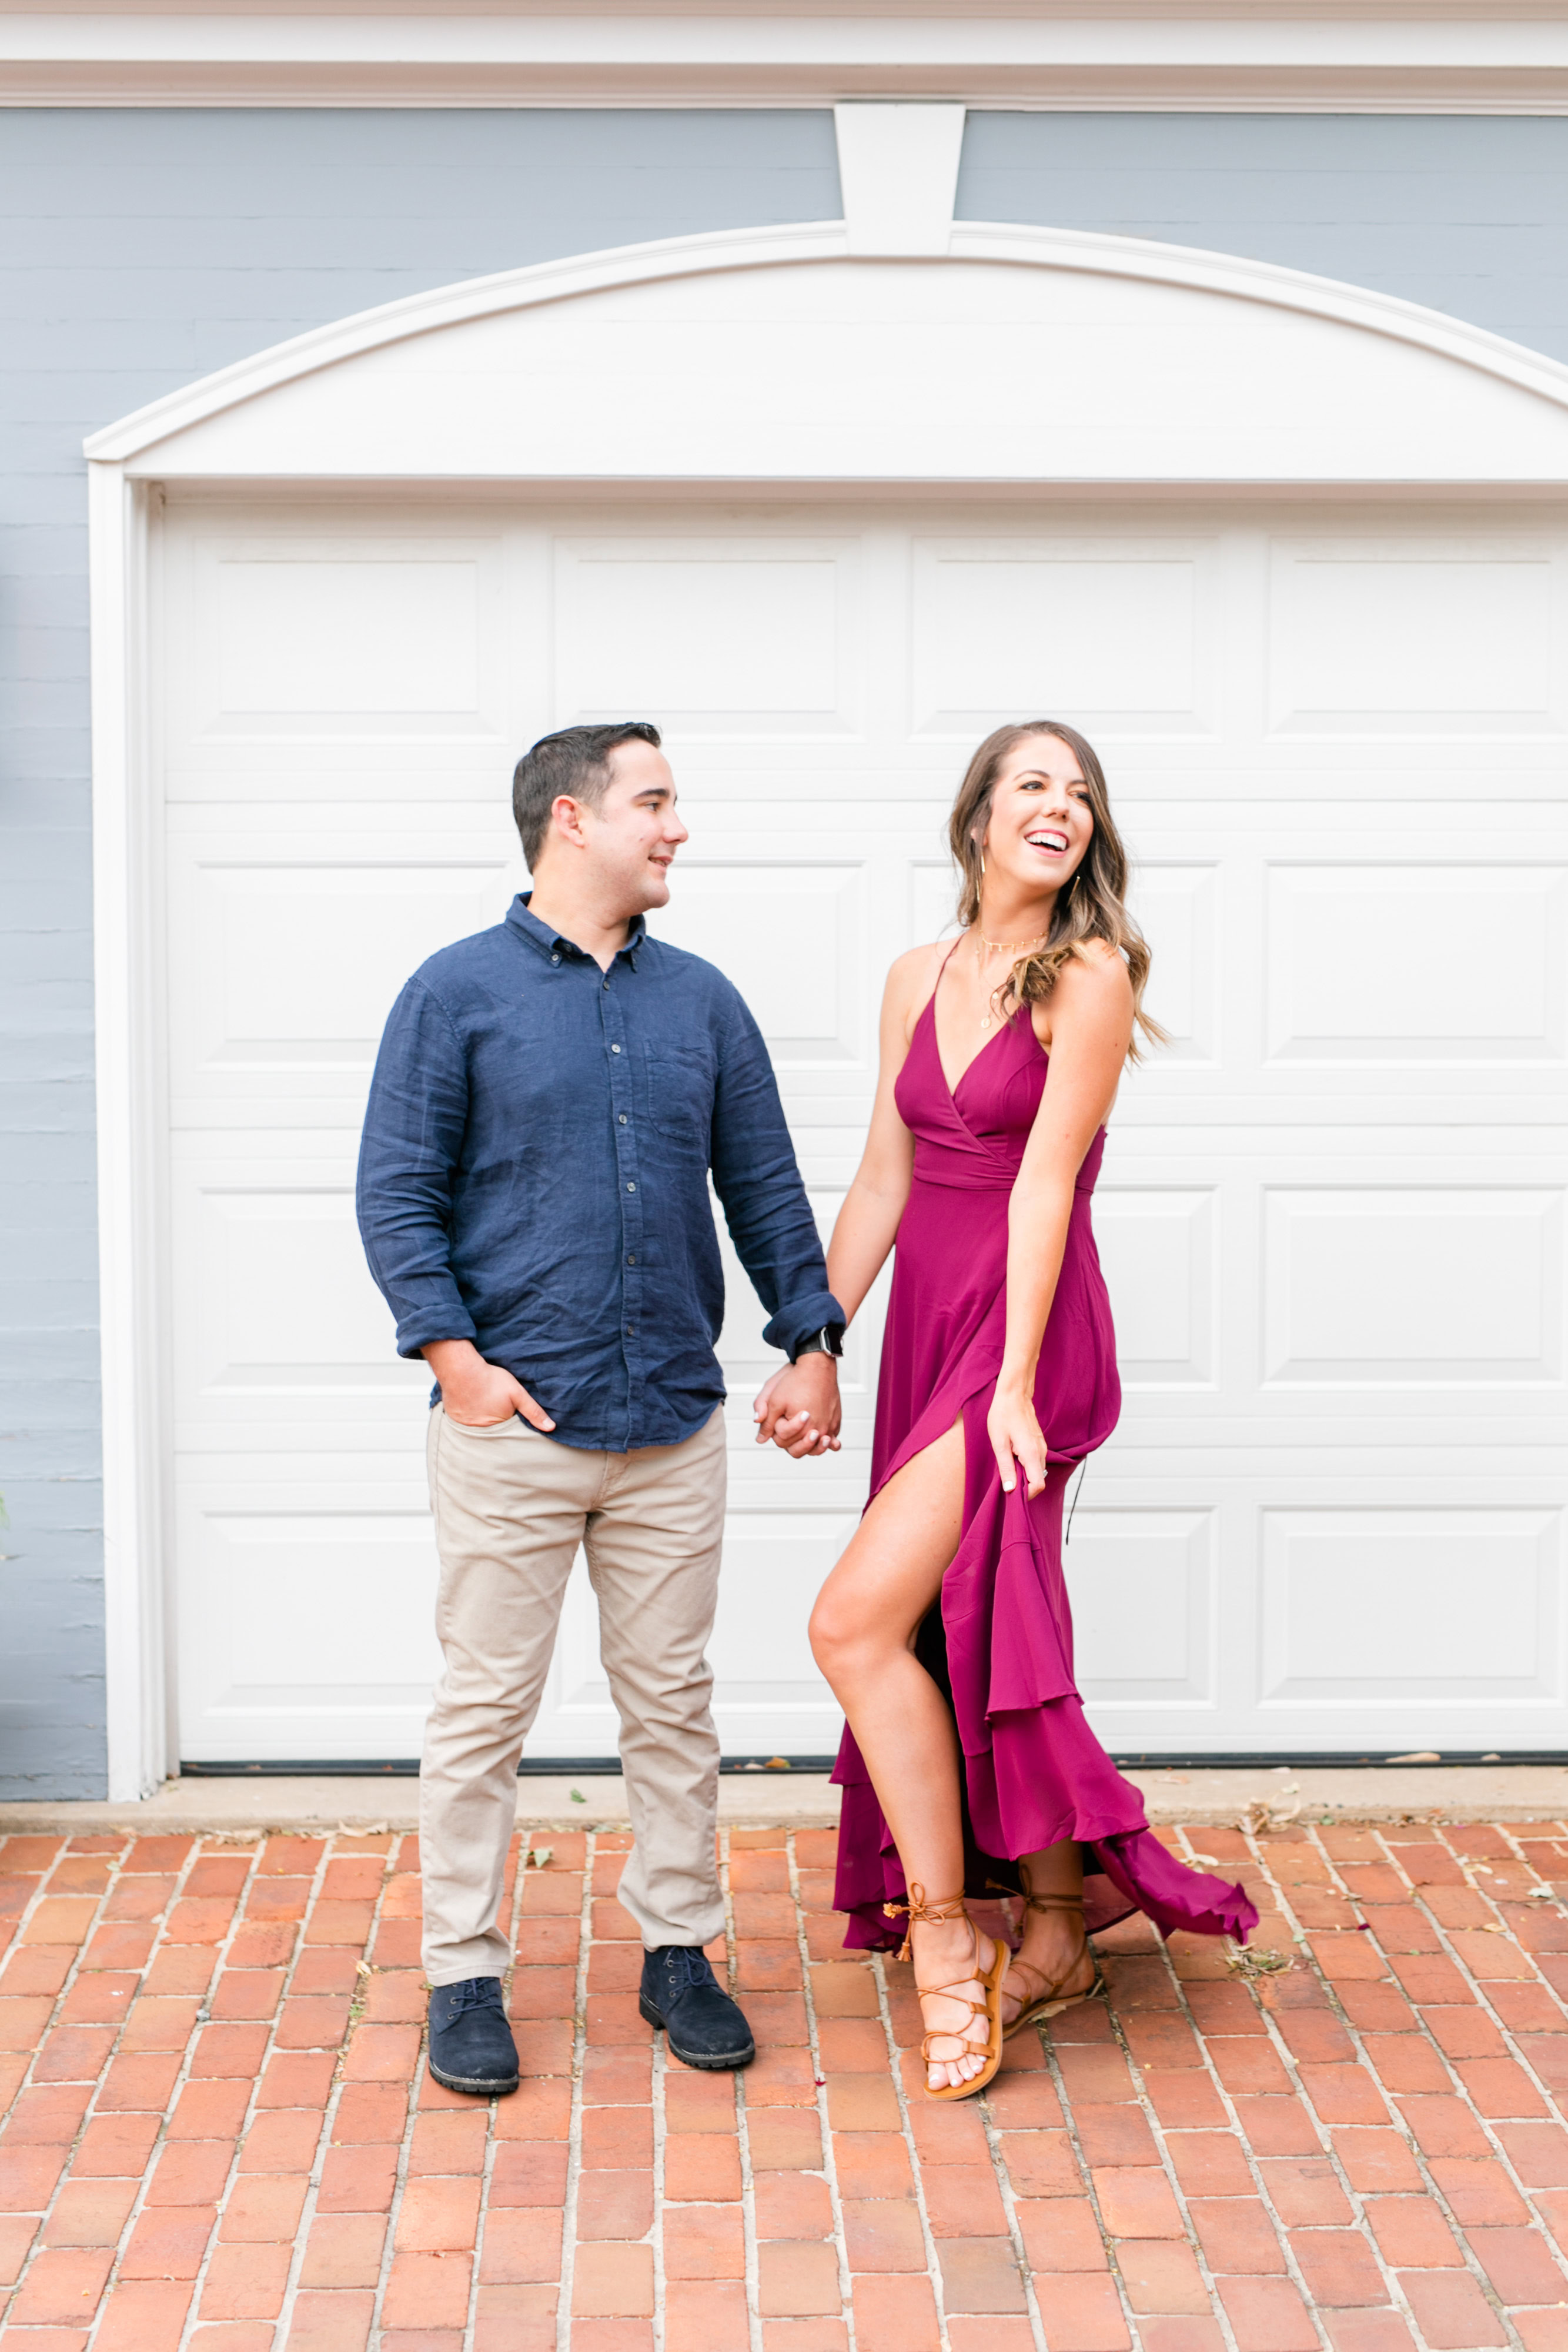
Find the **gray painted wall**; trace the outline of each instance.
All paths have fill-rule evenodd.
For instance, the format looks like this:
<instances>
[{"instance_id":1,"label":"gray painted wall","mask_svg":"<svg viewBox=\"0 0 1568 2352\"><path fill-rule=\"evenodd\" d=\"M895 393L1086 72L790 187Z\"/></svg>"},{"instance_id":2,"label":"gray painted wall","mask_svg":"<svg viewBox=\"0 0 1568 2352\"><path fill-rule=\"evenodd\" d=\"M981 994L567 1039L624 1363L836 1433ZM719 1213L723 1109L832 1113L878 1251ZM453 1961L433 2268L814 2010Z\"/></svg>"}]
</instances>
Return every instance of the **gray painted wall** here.
<instances>
[{"instance_id":1,"label":"gray painted wall","mask_svg":"<svg viewBox=\"0 0 1568 2352\"><path fill-rule=\"evenodd\" d=\"M711 229L839 216L831 115L821 112L16 112L0 113L0 1487L10 1515L0 1561L0 1795L101 1796L105 1774L93 1133L85 435L168 390L306 329L423 289L572 252Z\"/></svg>"},{"instance_id":2,"label":"gray painted wall","mask_svg":"<svg viewBox=\"0 0 1568 2352\"><path fill-rule=\"evenodd\" d=\"M956 209L964 218L1080 227L1246 256L1385 291L1472 321L1559 359L1568 360L1568 118L977 114L966 126Z\"/></svg>"},{"instance_id":3,"label":"gray painted wall","mask_svg":"<svg viewBox=\"0 0 1568 2352\"><path fill-rule=\"evenodd\" d=\"M93 1796L103 1790L101 1550L98 1471L84 435L165 391L304 329L420 289L575 251L712 228L836 216L839 205L831 117L823 112L18 111L0 114L0 1488L11 1513L0 1566L0 1795ZM1568 120L980 115L968 124L958 196L963 216L1083 226L1260 257L1406 295L1568 359Z\"/></svg>"}]
</instances>

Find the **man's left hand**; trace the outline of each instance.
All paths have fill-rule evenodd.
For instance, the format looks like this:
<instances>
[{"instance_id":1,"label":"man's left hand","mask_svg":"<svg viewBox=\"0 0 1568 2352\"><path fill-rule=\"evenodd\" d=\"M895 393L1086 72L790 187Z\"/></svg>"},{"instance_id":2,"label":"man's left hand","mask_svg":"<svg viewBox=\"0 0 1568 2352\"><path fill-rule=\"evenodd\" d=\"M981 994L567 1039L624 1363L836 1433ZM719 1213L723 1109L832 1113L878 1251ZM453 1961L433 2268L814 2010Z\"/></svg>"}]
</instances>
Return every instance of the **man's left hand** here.
<instances>
[{"instance_id":1,"label":"man's left hand","mask_svg":"<svg viewBox=\"0 0 1568 2352\"><path fill-rule=\"evenodd\" d=\"M755 1401L754 1414L758 1423L758 1444L772 1441L796 1459L840 1450L841 1404L835 1360L824 1351L804 1355L770 1378Z\"/></svg>"}]
</instances>

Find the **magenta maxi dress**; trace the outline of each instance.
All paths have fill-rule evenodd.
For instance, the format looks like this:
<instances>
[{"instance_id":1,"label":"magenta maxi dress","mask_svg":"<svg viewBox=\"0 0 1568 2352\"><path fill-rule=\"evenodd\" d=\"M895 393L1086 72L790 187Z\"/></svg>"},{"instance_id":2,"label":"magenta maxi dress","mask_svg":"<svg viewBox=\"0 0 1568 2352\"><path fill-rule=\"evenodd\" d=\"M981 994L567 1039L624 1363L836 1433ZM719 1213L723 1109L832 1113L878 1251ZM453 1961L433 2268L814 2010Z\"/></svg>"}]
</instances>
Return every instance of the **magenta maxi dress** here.
<instances>
[{"instance_id":1,"label":"magenta maxi dress","mask_svg":"<svg viewBox=\"0 0 1568 2352\"><path fill-rule=\"evenodd\" d=\"M984 1896L988 1880L1018 1887L1015 1859L1071 1837L1083 1844L1085 1918L1092 1932L1140 1909L1166 1934L1178 1928L1245 1939L1259 1915L1241 1888L1180 1864L1148 1828L1139 1791L1117 1772L1086 1722L1073 1675L1071 1619L1061 1564L1063 1497L1074 1467L1113 1432L1121 1407L1111 1309L1091 1226L1091 1198L1105 1145L1102 1129L1080 1169L1059 1283L1040 1349L1034 1403L1051 1457L1047 1486L1031 1503L1022 1478L1004 1495L986 1423L1003 1353L1009 1199L1044 1088L1048 1058L1025 1012L1002 1024L950 1091L936 1046L934 996L922 1013L894 1091L899 1113L915 1139L912 1186L898 1234L873 1438L871 1495L962 1417L967 1450L962 1538L915 1651L950 1696L963 1757L967 1895ZM842 1790L835 1906L849 1914L847 1948L893 1948L904 1932L882 1909L906 1891L898 1856L854 1738L846 1727L833 1777Z\"/></svg>"}]
</instances>

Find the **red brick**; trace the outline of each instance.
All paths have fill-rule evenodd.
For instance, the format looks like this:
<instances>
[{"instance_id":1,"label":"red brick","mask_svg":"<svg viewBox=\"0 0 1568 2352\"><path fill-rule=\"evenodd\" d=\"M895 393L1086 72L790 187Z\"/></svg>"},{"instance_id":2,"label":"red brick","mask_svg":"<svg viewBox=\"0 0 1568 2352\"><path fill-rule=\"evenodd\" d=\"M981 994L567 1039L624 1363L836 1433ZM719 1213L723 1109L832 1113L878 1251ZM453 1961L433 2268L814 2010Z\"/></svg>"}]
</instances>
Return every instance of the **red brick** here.
<instances>
[{"instance_id":1,"label":"red brick","mask_svg":"<svg viewBox=\"0 0 1568 2352\"><path fill-rule=\"evenodd\" d=\"M1377 2309L1346 2309L1323 2315L1334 2352L1411 2352L1412 2339L1406 2319L1392 2308Z\"/></svg>"},{"instance_id":2,"label":"red brick","mask_svg":"<svg viewBox=\"0 0 1568 2352\"><path fill-rule=\"evenodd\" d=\"M618 2169L601 2168L580 2174L577 2231L579 2240L643 2239L652 2225L653 2210L653 2177L651 2168Z\"/></svg>"},{"instance_id":3,"label":"red brick","mask_svg":"<svg viewBox=\"0 0 1568 2352\"><path fill-rule=\"evenodd\" d=\"M213 2207L146 2208L133 2227L130 2242L120 2260L121 2278L193 2279L200 2267L216 2217Z\"/></svg>"},{"instance_id":4,"label":"red brick","mask_svg":"<svg viewBox=\"0 0 1568 2352\"><path fill-rule=\"evenodd\" d=\"M476 2242L479 2205L479 2183L471 2178L458 2178L407 2181L398 2218L395 2242L399 2251L425 2253L453 2252L471 2250Z\"/></svg>"},{"instance_id":5,"label":"red brick","mask_svg":"<svg viewBox=\"0 0 1568 2352\"><path fill-rule=\"evenodd\" d=\"M302 2292L296 2299L287 2340L287 2352L362 2352L368 2341L375 2298L371 2291Z\"/></svg>"},{"instance_id":6,"label":"red brick","mask_svg":"<svg viewBox=\"0 0 1568 2352\"><path fill-rule=\"evenodd\" d=\"M972 2238L1006 2235L1008 2225L995 2173L989 2165L929 2165L924 2168L924 2180L930 2227L936 2237ZM1153 2176L1130 2174L1128 2179L1145 2179Z\"/></svg>"},{"instance_id":7,"label":"red brick","mask_svg":"<svg viewBox=\"0 0 1568 2352\"><path fill-rule=\"evenodd\" d=\"M1530 2189L1568 2187L1568 2135L1559 2124L1504 2123L1497 2126L1497 2137L1524 2185Z\"/></svg>"},{"instance_id":8,"label":"red brick","mask_svg":"<svg viewBox=\"0 0 1568 2352\"><path fill-rule=\"evenodd\" d=\"M199 2309L203 2320L274 2320L281 2311L292 2258L290 2244L221 2243L215 2248L203 2281Z\"/></svg>"},{"instance_id":9,"label":"red brick","mask_svg":"<svg viewBox=\"0 0 1568 2352\"><path fill-rule=\"evenodd\" d=\"M1429 2196L1377 2197L1365 2201L1366 2218L1386 2263L1394 2269L1463 2267L1463 2254L1439 2207Z\"/></svg>"},{"instance_id":10,"label":"red brick","mask_svg":"<svg viewBox=\"0 0 1568 2352\"><path fill-rule=\"evenodd\" d=\"M837 2252L831 2244L771 2241L758 2247L758 2309L767 2317L837 2315L841 2305Z\"/></svg>"},{"instance_id":11,"label":"red brick","mask_svg":"<svg viewBox=\"0 0 1568 2352\"><path fill-rule=\"evenodd\" d=\"M126 2115L93 2118L87 2126L70 2158L74 2176L140 2176L147 2165L159 2128L158 2117L143 2115Z\"/></svg>"},{"instance_id":12,"label":"red brick","mask_svg":"<svg viewBox=\"0 0 1568 2352\"><path fill-rule=\"evenodd\" d=\"M225 2240L258 2242L291 2242L297 2232L308 2185L305 2175L245 2174L235 2181L225 2210L219 2235Z\"/></svg>"},{"instance_id":13,"label":"red brick","mask_svg":"<svg viewBox=\"0 0 1568 2352\"><path fill-rule=\"evenodd\" d=\"M86 2326L93 2317L112 2263L112 2249L79 2249L44 2250L35 2256L26 2278L8 2311L8 2331L47 2326Z\"/></svg>"},{"instance_id":14,"label":"red brick","mask_svg":"<svg viewBox=\"0 0 1568 2352\"><path fill-rule=\"evenodd\" d=\"M1194 2131L1171 2133L1166 2141L1167 2151L1183 2190L1188 2196L1250 2196L1253 2192L1252 2179L1242 2147L1231 2133Z\"/></svg>"},{"instance_id":15,"label":"red brick","mask_svg":"<svg viewBox=\"0 0 1568 2352\"><path fill-rule=\"evenodd\" d=\"M1116 2105L1086 2105L1074 2110L1074 2119L1085 2158L1092 2167L1156 2166L1160 2160L1147 2124L1137 2106Z\"/></svg>"},{"instance_id":16,"label":"red brick","mask_svg":"<svg viewBox=\"0 0 1568 2352\"><path fill-rule=\"evenodd\" d=\"M831 2204L826 2181L819 2177L794 2171L776 2171L759 2175L754 2185L755 2230L758 2239L807 2240L832 2236Z\"/></svg>"},{"instance_id":17,"label":"red brick","mask_svg":"<svg viewBox=\"0 0 1568 2352\"><path fill-rule=\"evenodd\" d=\"M318 2199L318 2210L329 2212L389 2211L396 2186L397 2149L379 2143L344 2148L331 2147L325 2158Z\"/></svg>"},{"instance_id":18,"label":"red brick","mask_svg":"<svg viewBox=\"0 0 1568 2352\"><path fill-rule=\"evenodd\" d=\"M1437 2158L1430 2166L1432 2176L1462 2228L1523 2225L1529 2221L1528 2210L1496 2159Z\"/></svg>"},{"instance_id":19,"label":"red brick","mask_svg":"<svg viewBox=\"0 0 1568 2352\"><path fill-rule=\"evenodd\" d=\"M1529 2228L1470 2229L1466 2231L1471 2248L1501 2300L1507 2305L1568 2304L1568 2281L1552 2255L1549 2241L1538 2231Z\"/></svg>"},{"instance_id":20,"label":"red brick","mask_svg":"<svg viewBox=\"0 0 1568 2352\"><path fill-rule=\"evenodd\" d=\"M210 2140L170 2140L161 2149L146 2199L148 2206L214 2205L221 2199L232 2166L236 2143L232 2139Z\"/></svg>"},{"instance_id":21,"label":"red brick","mask_svg":"<svg viewBox=\"0 0 1568 2352\"><path fill-rule=\"evenodd\" d=\"M1164 2173L1141 2168L1094 2168L1092 2180L1103 2225L1113 2237L1180 2239L1185 2233L1182 2219Z\"/></svg>"},{"instance_id":22,"label":"red brick","mask_svg":"<svg viewBox=\"0 0 1568 2352\"><path fill-rule=\"evenodd\" d=\"M89 2179L68 2181L61 2189L44 2229L44 2243L50 2245L116 2246L136 2198L138 2183L128 2179Z\"/></svg>"},{"instance_id":23,"label":"red brick","mask_svg":"<svg viewBox=\"0 0 1568 2352\"><path fill-rule=\"evenodd\" d=\"M1468 2352L1468 2347L1499 2346L1507 2342L1505 2332L1474 2279L1464 2271L1443 2270L1427 2273L1402 2273L1400 2282L1423 2336L1434 2352Z\"/></svg>"},{"instance_id":24,"label":"red brick","mask_svg":"<svg viewBox=\"0 0 1568 2352\"><path fill-rule=\"evenodd\" d=\"M95 2082L117 2038L113 2024L102 2027L62 2026L48 2034L37 2051L32 2070L35 2084Z\"/></svg>"},{"instance_id":25,"label":"red brick","mask_svg":"<svg viewBox=\"0 0 1568 2352\"><path fill-rule=\"evenodd\" d=\"M841 2193L846 2197L908 2197L914 2195L913 2176L904 2141L890 2135L834 2135L833 2154Z\"/></svg>"},{"instance_id":26,"label":"red brick","mask_svg":"<svg viewBox=\"0 0 1568 2352\"><path fill-rule=\"evenodd\" d=\"M1139 2315L1211 2316L1210 2298L1189 2245L1167 2241L1125 2241L1118 2246L1118 2264L1130 2305Z\"/></svg>"},{"instance_id":27,"label":"red brick","mask_svg":"<svg viewBox=\"0 0 1568 2352\"><path fill-rule=\"evenodd\" d=\"M1312 2227L1347 2223L1353 2219L1352 2210L1328 2158L1270 2159L1260 2167L1276 2211L1288 2227Z\"/></svg>"},{"instance_id":28,"label":"red brick","mask_svg":"<svg viewBox=\"0 0 1568 2352\"><path fill-rule=\"evenodd\" d=\"M1273 2223L1260 2200L1255 2197L1236 2199L1204 2199L1192 2200L1189 2207L1193 2223L1210 2269L1217 2274L1284 2273L1287 2265Z\"/></svg>"},{"instance_id":29,"label":"red brick","mask_svg":"<svg viewBox=\"0 0 1568 2352\"><path fill-rule=\"evenodd\" d=\"M1110 2277L1081 2273L1052 2276L1036 2274L1034 2285L1051 2352L1125 2352L1130 2341L1116 2289Z\"/></svg>"},{"instance_id":30,"label":"red brick","mask_svg":"<svg viewBox=\"0 0 1568 2352\"><path fill-rule=\"evenodd\" d=\"M1333 2132L1333 2144L1353 2189L1368 2195L1420 2191L1426 2187L1420 2171L1404 2139L1393 2130L1352 2129Z\"/></svg>"},{"instance_id":31,"label":"red brick","mask_svg":"<svg viewBox=\"0 0 1568 2352\"><path fill-rule=\"evenodd\" d=\"M851 2272L925 2273L927 2258L917 2207L900 2199L856 2200L846 2200L842 2205L844 2240Z\"/></svg>"},{"instance_id":32,"label":"red brick","mask_svg":"<svg viewBox=\"0 0 1568 2352\"><path fill-rule=\"evenodd\" d=\"M443 2352L458 2352L469 2301L472 2267L471 2256L401 2253L393 2257L383 2303L381 2352L425 2352L431 2342L431 2331L450 2330L449 2338L435 2337Z\"/></svg>"},{"instance_id":33,"label":"red brick","mask_svg":"<svg viewBox=\"0 0 1568 2352\"><path fill-rule=\"evenodd\" d=\"M47 2205L66 2163L68 2151L65 2143L45 2144L14 2148L0 2147L0 2212L39 2212Z\"/></svg>"},{"instance_id":34,"label":"red brick","mask_svg":"<svg viewBox=\"0 0 1568 2352\"><path fill-rule=\"evenodd\" d=\"M185 2084L180 2093L166 2131L171 2138L232 2138L239 2137L254 2085L243 2081L212 2081Z\"/></svg>"},{"instance_id":35,"label":"red brick","mask_svg":"<svg viewBox=\"0 0 1568 2352\"><path fill-rule=\"evenodd\" d=\"M305 2288L374 2287L379 2284L386 2231L385 2217L382 2214L317 2214L311 2225L300 2272L300 2285Z\"/></svg>"},{"instance_id":36,"label":"red brick","mask_svg":"<svg viewBox=\"0 0 1568 2352\"><path fill-rule=\"evenodd\" d=\"M666 2277L692 2279L741 2279L746 2273L741 2207L737 2204L681 2207L665 2207L663 2228L664 2269Z\"/></svg>"},{"instance_id":37,"label":"red brick","mask_svg":"<svg viewBox=\"0 0 1568 2352\"><path fill-rule=\"evenodd\" d=\"M1285 2278L1228 2277L1218 2282L1219 2292L1240 2352L1313 2352L1317 2340L1310 2317L1293 2284Z\"/></svg>"},{"instance_id":38,"label":"red brick","mask_svg":"<svg viewBox=\"0 0 1568 2352\"><path fill-rule=\"evenodd\" d=\"M116 2110L162 2112L171 2098L181 2069L182 2053L174 2051L119 2057L112 2062L99 2095L98 2108L100 2114Z\"/></svg>"},{"instance_id":39,"label":"red brick","mask_svg":"<svg viewBox=\"0 0 1568 2352\"><path fill-rule=\"evenodd\" d=\"M580 2247L575 2259L572 2305L573 2317L651 2317L653 2308L653 2274L652 2247L607 2242Z\"/></svg>"},{"instance_id":40,"label":"red brick","mask_svg":"<svg viewBox=\"0 0 1568 2352\"><path fill-rule=\"evenodd\" d=\"M1308 2230L1291 2233L1291 2243L1313 2306L1385 2305L1388 2297L1381 2272L1364 2239L1355 2231Z\"/></svg>"},{"instance_id":41,"label":"red brick","mask_svg":"<svg viewBox=\"0 0 1568 2352\"><path fill-rule=\"evenodd\" d=\"M1240 2095L1234 2099L1238 2118L1254 2151L1260 2156L1310 2156L1319 2152L1321 2143L1309 2110L1296 2096L1256 2095Z\"/></svg>"},{"instance_id":42,"label":"red brick","mask_svg":"<svg viewBox=\"0 0 1568 2352\"><path fill-rule=\"evenodd\" d=\"M498 2206L558 2207L565 2204L568 2149L563 2142L502 2143L496 2151L487 2202L492 2211Z\"/></svg>"},{"instance_id":43,"label":"red brick","mask_svg":"<svg viewBox=\"0 0 1568 2352\"><path fill-rule=\"evenodd\" d=\"M129 2282L123 2276L110 2292L94 2345L108 2347L108 2352L176 2352L193 2293L189 2283Z\"/></svg>"}]
</instances>

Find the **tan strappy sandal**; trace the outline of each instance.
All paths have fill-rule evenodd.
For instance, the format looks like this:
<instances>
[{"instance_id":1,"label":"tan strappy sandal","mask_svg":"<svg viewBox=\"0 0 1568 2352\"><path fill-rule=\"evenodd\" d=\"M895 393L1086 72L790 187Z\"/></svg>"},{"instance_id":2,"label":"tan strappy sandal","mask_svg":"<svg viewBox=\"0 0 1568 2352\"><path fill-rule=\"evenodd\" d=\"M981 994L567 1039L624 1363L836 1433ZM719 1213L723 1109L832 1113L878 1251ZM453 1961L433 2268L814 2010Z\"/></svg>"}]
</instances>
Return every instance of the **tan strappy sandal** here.
<instances>
[{"instance_id":1,"label":"tan strappy sandal","mask_svg":"<svg viewBox=\"0 0 1568 2352\"><path fill-rule=\"evenodd\" d=\"M927 1905L923 1887L912 1882L905 1904L883 1904L884 1916L906 1918L905 1937L898 1958L912 1958L911 1929L915 1921L932 1922L962 1916L970 1927L975 1965L964 1979L942 1987L915 1986L917 1997L944 1997L967 2007L973 2016L986 2018L988 2036L983 2043L955 2029L932 2030L922 2037L921 2054L925 2066L956 2062L934 2059L928 2044L936 2039L954 2040L962 2054L982 2058L986 2063L977 2074L961 2083L935 2089L926 2084L926 2097L946 2102L971 2095L984 2089L994 2077L1000 2063L1003 2039L1000 2014L1001 1984L1011 1958L1008 1946L998 1938L988 1972L978 1966L979 1937L968 1914L962 1894ZM974 1979L981 1984L987 1996L983 2003L975 2001L958 1991L956 1986Z\"/></svg>"},{"instance_id":2,"label":"tan strappy sandal","mask_svg":"<svg viewBox=\"0 0 1568 2352\"><path fill-rule=\"evenodd\" d=\"M1091 1950L1086 1932L1079 1952L1061 1977L1052 1981L1040 1969L1016 1954L1009 1955L1009 1967L1034 1979L1040 1990L1028 1995L1018 2015L1003 2028L1004 2042L1028 2025L1037 2023L1091 2000L1103 1997L1106 1990L1097 1956ZM1019 1865L1025 1909L1044 1913L1053 1910L1076 1911L1082 1920L1083 1913L1082 1895L1038 1895L1033 1891L1027 1864L1019 1861ZM1075 1971L1086 1953L1093 1968L1093 1981L1081 1993L1061 1996L1060 1989Z\"/></svg>"}]
</instances>

